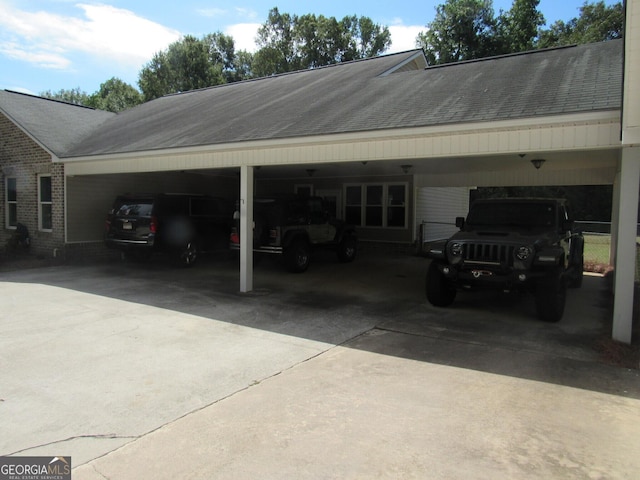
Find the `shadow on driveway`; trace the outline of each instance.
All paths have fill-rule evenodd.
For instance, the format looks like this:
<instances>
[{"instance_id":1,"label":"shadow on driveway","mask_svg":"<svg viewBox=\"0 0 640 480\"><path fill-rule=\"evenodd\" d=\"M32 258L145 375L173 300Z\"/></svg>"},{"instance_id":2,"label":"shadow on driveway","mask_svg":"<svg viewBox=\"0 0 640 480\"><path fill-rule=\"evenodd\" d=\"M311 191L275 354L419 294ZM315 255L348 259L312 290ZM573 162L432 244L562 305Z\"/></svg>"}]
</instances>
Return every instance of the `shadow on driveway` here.
<instances>
[{"instance_id":1,"label":"shadow on driveway","mask_svg":"<svg viewBox=\"0 0 640 480\"><path fill-rule=\"evenodd\" d=\"M254 270L254 291L246 294L238 293L239 277L237 261L227 255L205 257L199 265L189 269L175 268L162 261L51 267L0 273L0 282L39 283L169 310L319 342L368 350L387 355L580 388L611 394L640 398L640 384L637 370L606 364L603 360L600 345L610 336L611 295L605 278L586 275L582 289L569 290L565 316L557 325L537 321L532 297L526 294L494 292L462 292L452 307L440 310L428 304L423 293L427 259L409 256L376 254L365 251L353 264L341 264L330 254L319 254L305 274L286 273L273 257L257 259ZM358 336L372 329L396 333L390 336Z\"/></svg>"}]
</instances>

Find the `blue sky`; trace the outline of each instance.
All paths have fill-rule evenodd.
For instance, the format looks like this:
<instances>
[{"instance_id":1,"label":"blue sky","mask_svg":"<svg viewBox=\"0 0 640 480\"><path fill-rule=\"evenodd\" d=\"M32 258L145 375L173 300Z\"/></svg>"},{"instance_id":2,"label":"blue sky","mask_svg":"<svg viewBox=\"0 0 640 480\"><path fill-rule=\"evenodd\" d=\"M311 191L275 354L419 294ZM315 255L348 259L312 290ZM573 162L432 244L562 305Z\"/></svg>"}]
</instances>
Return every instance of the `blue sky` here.
<instances>
[{"instance_id":1,"label":"blue sky","mask_svg":"<svg viewBox=\"0 0 640 480\"><path fill-rule=\"evenodd\" d=\"M255 50L255 30L266 20L270 9L277 6L281 12L301 15L310 13L341 18L347 15L368 16L375 22L390 27L393 43L390 53L415 48L415 38L434 17L436 6L445 0L402 1L398 0L386 2L353 0L325 0L321 2L269 0L237 0L233 2L216 0L184 0L180 1L152 0L14 0L0 0L0 88L36 94L48 90L79 88L90 94L99 89L101 83L112 77L117 77L136 87L139 71L155 54L188 33L197 37L219 31L234 37L237 49ZM539 7L548 23L577 17L584 0L541 0ZM493 0L495 12L510 9L513 0ZM614 0L605 0L606 5L614 4Z\"/></svg>"}]
</instances>

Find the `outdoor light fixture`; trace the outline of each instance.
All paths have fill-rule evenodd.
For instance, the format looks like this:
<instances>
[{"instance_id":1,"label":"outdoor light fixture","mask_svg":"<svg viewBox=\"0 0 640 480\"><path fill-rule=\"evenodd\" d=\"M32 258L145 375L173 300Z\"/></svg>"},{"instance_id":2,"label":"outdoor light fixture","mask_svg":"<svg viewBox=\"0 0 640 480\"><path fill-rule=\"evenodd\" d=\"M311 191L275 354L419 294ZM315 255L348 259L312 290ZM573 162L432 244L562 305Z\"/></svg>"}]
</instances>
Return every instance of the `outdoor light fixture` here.
<instances>
[{"instance_id":1,"label":"outdoor light fixture","mask_svg":"<svg viewBox=\"0 0 640 480\"><path fill-rule=\"evenodd\" d=\"M407 174L412 167L412 165L401 165L400 169L401 168L404 174Z\"/></svg>"},{"instance_id":2,"label":"outdoor light fixture","mask_svg":"<svg viewBox=\"0 0 640 480\"><path fill-rule=\"evenodd\" d=\"M531 162L536 169L540 169L542 165L545 161L544 159L532 159Z\"/></svg>"},{"instance_id":3,"label":"outdoor light fixture","mask_svg":"<svg viewBox=\"0 0 640 480\"><path fill-rule=\"evenodd\" d=\"M309 177L312 177L316 171L316 169L306 169L306 171Z\"/></svg>"}]
</instances>

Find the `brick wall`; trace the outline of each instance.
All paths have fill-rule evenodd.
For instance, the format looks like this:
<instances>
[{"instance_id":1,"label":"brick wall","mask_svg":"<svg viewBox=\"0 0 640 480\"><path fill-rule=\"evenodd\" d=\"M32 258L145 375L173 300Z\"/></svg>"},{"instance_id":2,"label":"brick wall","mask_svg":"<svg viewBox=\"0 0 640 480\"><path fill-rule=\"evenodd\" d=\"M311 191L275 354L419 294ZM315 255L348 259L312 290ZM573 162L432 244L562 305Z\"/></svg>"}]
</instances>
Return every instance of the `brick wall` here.
<instances>
[{"instance_id":1,"label":"brick wall","mask_svg":"<svg viewBox=\"0 0 640 480\"><path fill-rule=\"evenodd\" d=\"M17 220L28 228L31 238L31 251L36 254L50 257L59 252L64 252L64 165L52 163L50 154L41 147L5 116L0 113L0 247L4 247L15 230L6 228L7 219L6 204L6 177L15 177L17 182ZM52 228L51 232L39 230L38 219L38 174L50 174L52 186Z\"/></svg>"}]
</instances>

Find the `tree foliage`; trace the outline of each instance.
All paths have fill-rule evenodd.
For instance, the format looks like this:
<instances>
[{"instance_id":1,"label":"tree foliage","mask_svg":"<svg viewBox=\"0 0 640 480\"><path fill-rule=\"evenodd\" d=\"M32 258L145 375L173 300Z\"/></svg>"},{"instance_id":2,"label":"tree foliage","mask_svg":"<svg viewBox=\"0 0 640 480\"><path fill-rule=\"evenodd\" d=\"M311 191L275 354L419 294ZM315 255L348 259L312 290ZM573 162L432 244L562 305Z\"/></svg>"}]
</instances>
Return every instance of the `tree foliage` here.
<instances>
[{"instance_id":1,"label":"tree foliage","mask_svg":"<svg viewBox=\"0 0 640 480\"><path fill-rule=\"evenodd\" d=\"M442 64L472 59L492 55L496 24L491 0L446 0L445 4L437 5L435 19L427 25L427 31L420 34L418 38L418 42L424 50L430 64Z\"/></svg>"},{"instance_id":2,"label":"tree foliage","mask_svg":"<svg viewBox=\"0 0 640 480\"><path fill-rule=\"evenodd\" d=\"M424 50L430 64L440 64L549 47L597 42L621 37L624 20L624 12L621 2L607 7L604 2L586 3L580 8L580 15L567 22L557 21L548 29L543 28L546 19L538 9L540 0L514 0L511 9L505 12L501 10L496 18L492 5L492 0L447 0L436 8L436 15L433 21L427 24L427 30L418 36L417 42Z\"/></svg>"},{"instance_id":3,"label":"tree foliage","mask_svg":"<svg viewBox=\"0 0 640 480\"><path fill-rule=\"evenodd\" d=\"M244 79L250 70L250 63L251 57L245 52L236 52L233 38L218 32L206 35L199 39L193 36L189 35L170 45L166 51L156 53L148 64L144 66L139 75L139 84L145 100L149 100L168 94L203 88Z\"/></svg>"},{"instance_id":4,"label":"tree foliage","mask_svg":"<svg viewBox=\"0 0 640 480\"><path fill-rule=\"evenodd\" d=\"M580 10L580 15L565 23L560 20L553 23L549 29L540 31L538 47L542 48L575 44L591 43L621 38L623 34L624 18L624 11L622 3L617 3L607 7L602 0L595 3L584 3Z\"/></svg>"},{"instance_id":5,"label":"tree foliage","mask_svg":"<svg viewBox=\"0 0 640 480\"><path fill-rule=\"evenodd\" d=\"M85 106L107 111L118 112L142 103L143 99L139 91L132 86L117 78L114 77L101 84L100 89L94 93L90 95L83 91L79 87L68 90L62 89L57 92L47 91L39 93L41 97L62 101L73 104Z\"/></svg>"},{"instance_id":6,"label":"tree foliage","mask_svg":"<svg viewBox=\"0 0 640 480\"><path fill-rule=\"evenodd\" d=\"M89 96L86 92L80 89L80 86L72 89L62 89L56 92L53 92L50 90L42 92L39 95L42 97L65 102L77 105L87 105Z\"/></svg>"},{"instance_id":7,"label":"tree foliage","mask_svg":"<svg viewBox=\"0 0 640 480\"><path fill-rule=\"evenodd\" d=\"M317 67L353 60L375 56L385 51L392 44L389 29L376 24L369 17L346 16L341 20L321 15L308 14L300 16L282 13L275 7L269 12L267 21L259 29L257 41L259 49L254 56L252 68L254 76L264 76Z\"/></svg>"},{"instance_id":8,"label":"tree foliage","mask_svg":"<svg viewBox=\"0 0 640 480\"><path fill-rule=\"evenodd\" d=\"M99 90L90 96L85 105L98 109L116 113L135 106L143 102L142 94L132 86L117 78L113 77L100 85Z\"/></svg>"},{"instance_id":9,"label":"tree foliage","mask_svg":"<svg viewBox=\"0 0 640 480\"><path fill-rule=\"evenodd\" d=\"M535 48L538 35L538 31L545 23L545 19L542 13L538 10L539 0L514 0L511 9L506 12L501 11L496 23L497 24L496 35L496 54L503 54L530 50Z\"/></svg>"}]
</instances>

